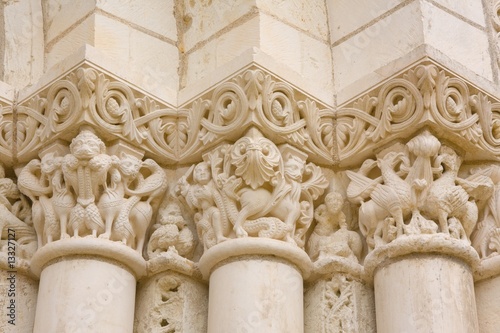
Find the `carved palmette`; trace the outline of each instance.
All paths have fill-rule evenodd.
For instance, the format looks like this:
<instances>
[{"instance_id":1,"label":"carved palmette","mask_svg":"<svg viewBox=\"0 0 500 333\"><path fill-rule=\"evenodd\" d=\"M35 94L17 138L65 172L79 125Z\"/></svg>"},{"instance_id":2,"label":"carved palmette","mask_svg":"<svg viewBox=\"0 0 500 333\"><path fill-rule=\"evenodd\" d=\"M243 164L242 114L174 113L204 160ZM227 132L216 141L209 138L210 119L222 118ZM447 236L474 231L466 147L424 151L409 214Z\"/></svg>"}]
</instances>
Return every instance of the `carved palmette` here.
<instances>
[{"instance_id":1,"label":"carved palmette","mask_svg":"<svg viewBox=\"0 0 500 333\"><path fill-rule=\"evenodd\" d=\"M200 236L204 241L205 249L229 238L250 236L271 238L288 241L304 247L305 234L309 227L313 216L313 202L324 190L328 184L319 167L306 162L307 155L288 145L277 146L255 129L251 129L246 135L231 145L225 144L204 155L204 162L192 167L179 182L177 192L194 212Z\"/></svg>"}]
</instances>

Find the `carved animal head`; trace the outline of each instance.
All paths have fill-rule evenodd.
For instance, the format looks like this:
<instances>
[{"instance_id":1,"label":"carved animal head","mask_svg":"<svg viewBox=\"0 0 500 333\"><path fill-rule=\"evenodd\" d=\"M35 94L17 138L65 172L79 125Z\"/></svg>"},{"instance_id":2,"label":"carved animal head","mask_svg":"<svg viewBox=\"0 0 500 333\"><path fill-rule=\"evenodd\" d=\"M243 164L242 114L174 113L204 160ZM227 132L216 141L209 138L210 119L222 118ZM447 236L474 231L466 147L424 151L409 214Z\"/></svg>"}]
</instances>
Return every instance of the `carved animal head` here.
<instances>
[{"instance_id":1,"label":"carved animal head","mask_svg":"<svg viewBox=\"0 0 500 333\"><path fill-rule=\"evenodd\" d=\"M73 139L70 145L70 150L73 155L79 159L90 159L98 155L106 152L106 148L102 140L97 137L92 131L88 129L84 129Z\"/></svg>"},{"instance_id":2,"label":"carved animal head","mask_svg":"<svg viewBox=\"0 0 500 333\"><path fill-rule=\"evenodd\" d=\"M124 176L131 178L135 178L137 175L142 165L142 161L139 159L131 155L125 153L121 153L121 158L118 165L121 172Z\"/></svg>"},{"instance_id":3,"label":"carved animal head","mask_svg":"<svg viewBox=\"0 0 500 333\"><path fill-rule=\"evenodd\" d=\"M299 181L301 180L305 169L305 164L303 160L301 158L293 156L290 156L288 160L284 163L284 171L286 176L294 180Z\"/></svg>"},{"instance_id":4,"label":"carved animal head","mask_svg":"<svg viewBox=\"0 0 500 333\"><path fill-rule=\"evenodd\" d=\"M56 153L49 153L42 157L41 162L41 168L42 172L46 174L50 174L55 171L55 170L61 166L62 158L58 157Z\"/></svg>"},{"instance_id":5,"label":"carved animal head","mask_svg":"<svg viewBox=\"0 0 500 333\"><path fill-rule=\"evenodd\" d=\"M445 169L452 171L457 171L459 168L461 164L461 159L455 151L449 147L445 146L443 146L440 150L440 154L438 157L440 161L445 167Z\"/></svg>"}]
</instances>

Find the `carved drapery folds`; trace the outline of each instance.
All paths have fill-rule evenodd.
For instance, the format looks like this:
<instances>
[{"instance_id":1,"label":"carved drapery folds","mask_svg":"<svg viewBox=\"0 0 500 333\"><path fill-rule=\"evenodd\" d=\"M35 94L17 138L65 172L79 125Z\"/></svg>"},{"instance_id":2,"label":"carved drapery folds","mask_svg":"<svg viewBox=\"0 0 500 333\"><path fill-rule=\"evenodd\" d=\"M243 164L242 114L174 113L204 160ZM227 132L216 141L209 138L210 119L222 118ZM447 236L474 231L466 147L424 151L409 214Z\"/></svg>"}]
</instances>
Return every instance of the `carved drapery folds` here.
<instances>
[{"instance_id":1,"label":"carved drapery folds","mask_svg":"<svg viewBox=\"0 0 500 333\"><path fill-rule=\"evenodd\" d=\"M427 130L412 139L404 146L397 144L378 154L376 160L368 159L364 162L358 172L346 171L351 181L347 189L347 194L350 201L359 205L359 225L370 249L389 243L395 239L404 235L434 234L439 233L468 242L477 222L479 211L476 203L491 197L493 182L487 177L470 176L464 179L457 176L461 163L461 158L452 148L443 144Z\"/></svg>"},{"instance_id":2,"label":"carved drapery folds","mask_svg":"<svg viewBox=\"0 0 500 333\"><path fill-rule=\"evenodd\" d=\"M312 221L313 215L313 200L322 194L328 183L320 168L312 163L307 163L305 154L287 144L277 146L253 127L246 135L232 144L224 144L204 155L204 161L192 166L178 182L177 193L193 211L199 237L206 249L229 238L253 236L269 238L287 241L303 247L306 233Z\"/></svg>"},{"instance_id":3,"label":"carved drapery folds","mask_svg":"<svg viewBox=\"0 0 500 333\"><path fill-rule=\"evenodd\" d=\"M69 153L59 157L57 152L46 153L41 159L32 159L21 171L19 177L19 189L32 200L32 210L34 225L38 238L38 247L51 242L72 237L83 237L87 236L120 241L141 253L146 235L153 213L152 201L166 190L167 182L163 169L151 159L141 160L134 156L124 153L118 155L107 155L105 143L89 128L84 128L72 141L69 147Z\"/></svg>"}]
</instances>

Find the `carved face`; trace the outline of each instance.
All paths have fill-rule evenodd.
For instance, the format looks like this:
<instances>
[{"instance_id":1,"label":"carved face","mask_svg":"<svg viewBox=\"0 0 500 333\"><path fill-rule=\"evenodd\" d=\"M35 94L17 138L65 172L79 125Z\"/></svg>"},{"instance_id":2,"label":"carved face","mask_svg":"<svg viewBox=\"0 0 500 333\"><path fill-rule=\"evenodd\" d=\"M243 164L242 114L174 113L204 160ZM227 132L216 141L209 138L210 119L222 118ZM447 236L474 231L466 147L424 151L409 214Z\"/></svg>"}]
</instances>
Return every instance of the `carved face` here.
<instances>
[{"instance_id":1,"label":"carved face","mask_svg":"<svg viewBox=\"0 0 500 333\"><path fill-rule=\"evenodd\" d=\"M211 177L209 165L206 163L202 162L197 165L194 169L193 176L194 181L200 184L204 185L208 183L210 181Z\"/></svg>"},{"instance_id":2,"label":"carved face","mask_svg":"<svg viewBox=\"0 0 500 333\"><path fill-rule=\"evenodd\" d=\"M325 198L325 203L328 210L332 213L336 213L340 212L343 206L344 201L342 196L338 193L334 192L330 192Z\"/></svg>"},{"instance_id":3,"label":"carved face","mask_svg":"<svg viewBox=\"0 0 500 333\"><path fill-rule=\"evenodd\" d=\"M127 154L123 154L121 159L120 160L120 170L125 176L133 178L137 175L141 167L142 162L139 159Z\"/></svg>"},{"instance_id":4,"label":"carved face","mask_svg":"<svg viewBox=\"0 0 500 333\"><path fill-rule=\"evenodd\" d=\"M304 163L300 160L293 157L289 157L291 158L285 163L285 171L288 176L295 180L300 180L304 171Z\"/></svg>"},{"instance_id":5,"label":"carved face","mask_svg":"<svg viewBox=\"0 0 500 333\"><path fill-rule=\"evenodd\" d=\"M104 143L93 133L89 131L84 130L76 137L72 141L70 145L70 151L76 158L81 159L90 159L104 152L105 148Z\"/></svg>"}]
</instances>

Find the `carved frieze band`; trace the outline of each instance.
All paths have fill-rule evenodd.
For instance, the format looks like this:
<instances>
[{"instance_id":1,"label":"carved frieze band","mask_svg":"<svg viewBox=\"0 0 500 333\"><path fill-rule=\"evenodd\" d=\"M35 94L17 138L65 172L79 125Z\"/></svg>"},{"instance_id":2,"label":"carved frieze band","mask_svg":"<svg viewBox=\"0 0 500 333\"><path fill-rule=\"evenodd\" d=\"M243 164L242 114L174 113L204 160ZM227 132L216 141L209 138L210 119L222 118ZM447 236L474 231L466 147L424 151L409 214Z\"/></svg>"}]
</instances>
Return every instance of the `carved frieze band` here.
<instances>
[{"instance_id":1,"label":"carved frieze band","mask_svg":"<svg viewBox=\"0 0 500 333\"><path fill-rule=\"evenodd\" d=\"M451 76L433 64L420 64L400 77L392 79L386 83L375 93L368 94L349 105L339 109L337 113L337 134L341 164L349 165L354 161L358 165L358 157L371 155L373 150L396 139L408 137L409 134L424 126L439 128L444 137L452 138L465 148L473 147L466 158L492 159L498 159L500 155L500 103L491 101L489 97L482 92L473 93L465 81Z\"/></svg>"},{"instance_id":2,"label":"carved frieze band","mask_svg":"<svg viewBox=\"0 0 500 333\"><path fill-rule=\"evenodd\" d=\"M291 85L277 81L260 69L248 70L228 81L220 84L211 92L178 109L167 107L140 93L134 91L124 83L114 80L92 68L79 68L62 79L54 83L48 88L18 106L17 139L17 152L20 161L27 162L38 148L58 138L65 138L65 134L75 131L83 123L90 124L115 137L123 139L134 145L143 147L149 154L166 163L189 163L200 159L202 152L224 140L237 140L246 127L255 126L265 134L276 138L279 143L287 143L299 147L324 165L333 161L334 145L333 112L309 98L302 98ZM11 135L12 125L4 122L0 144L5 148Z\"/></svg>"}]
</instances>

